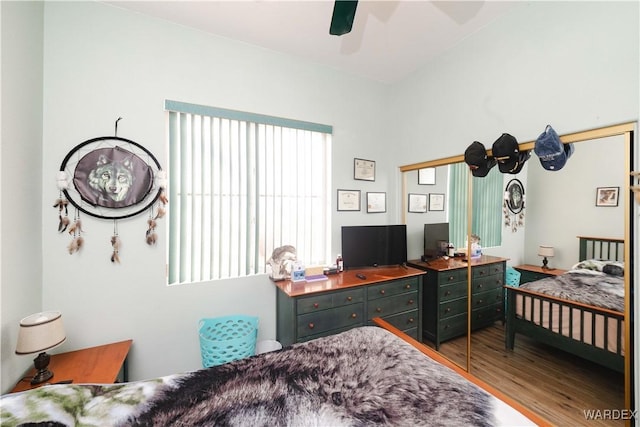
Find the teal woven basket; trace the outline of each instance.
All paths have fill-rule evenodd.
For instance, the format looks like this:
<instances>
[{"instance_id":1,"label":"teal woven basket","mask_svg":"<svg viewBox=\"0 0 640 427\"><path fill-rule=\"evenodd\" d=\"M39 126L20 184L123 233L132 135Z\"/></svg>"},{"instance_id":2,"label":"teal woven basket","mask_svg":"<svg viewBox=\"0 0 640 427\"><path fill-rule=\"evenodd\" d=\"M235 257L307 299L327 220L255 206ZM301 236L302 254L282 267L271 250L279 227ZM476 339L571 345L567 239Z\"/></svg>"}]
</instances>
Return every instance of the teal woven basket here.
<instances>
[{"instance_id":1,"label":"teal woven basket","mask_svg":"<svg viewBox=\"0 0 640 427\"><path fill-rule=\"evenodd\" d=\"M507 267L506 272L506 276L505 281L508 286L518 287L520 283L520 281L521 273L512 267Z\"/></svg>"},{"instance_id":2,"label":"teal woven basket","mask_svg":"<svg viewBox=\"0 0 640 427\"><path fill-rule=\"evenodd\" d=\"M222 317L201 319L199 323L199 334L202 362L204 368L215 366L254 355L256 344L258 328L258 318L256 317L241 315L235 315Z\"/></svg>"}]
</instances>

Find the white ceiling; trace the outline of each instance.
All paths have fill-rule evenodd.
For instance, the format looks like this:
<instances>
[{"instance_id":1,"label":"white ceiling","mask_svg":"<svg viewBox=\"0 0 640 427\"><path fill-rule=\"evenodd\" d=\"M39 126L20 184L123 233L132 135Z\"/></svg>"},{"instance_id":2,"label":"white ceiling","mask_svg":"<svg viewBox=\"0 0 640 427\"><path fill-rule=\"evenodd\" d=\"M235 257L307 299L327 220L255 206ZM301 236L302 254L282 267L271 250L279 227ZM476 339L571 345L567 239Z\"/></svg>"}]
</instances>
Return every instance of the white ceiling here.
<instances>
[{"instance_id":1,"label":"white ceiling","mask_svg":"<svg viewBox=\"0 0 640 427\"><path fill-rule=\"evenodd\" d=\"M128 1L105 1L113 5L225 37L242 41L268 49L292 55L381 82L390 83L400 80L443 52L505 13L515 3L504 1L442 1L408 0L401 1L359 0L352 32L342 36L330 36L329 29L334 1L283 0L175 1Z\"/></svg>"}]
</instances>

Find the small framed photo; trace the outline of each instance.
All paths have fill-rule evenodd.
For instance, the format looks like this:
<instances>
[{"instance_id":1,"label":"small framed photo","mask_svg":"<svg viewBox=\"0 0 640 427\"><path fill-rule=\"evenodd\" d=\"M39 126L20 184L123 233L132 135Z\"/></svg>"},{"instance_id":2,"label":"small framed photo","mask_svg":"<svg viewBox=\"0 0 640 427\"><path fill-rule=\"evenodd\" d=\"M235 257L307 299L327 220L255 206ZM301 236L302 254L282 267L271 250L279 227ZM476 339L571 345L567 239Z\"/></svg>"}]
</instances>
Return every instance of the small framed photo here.
<instances>
[{"instance_id":1,"label":"small framed photo","mask_svg":"<svg viewBox=\"0 0 640 427\"><path fill-rule=\"evenodd\" d=\"M441 193L430 193L429 196L429 210L432 211L444 211L444 201L445 195Z\"/></svg>"},{"instance_id":2,"label":"small framed photo","mask_svg":"<svg viewBox=\"0 0 640 427\"><path fill-rule=\"evenodd\" d=\"M375 161L368 160L356 158L354 158L354 179L359 180L371 181L375 181Z\"/></svg>"},{"instance_id":3,"label":"small framed photo","mask_svg":"<svg viewBox=\"0 0 640 427\"><path fill-rule=\"evenodd\" d=\"M429 168L418 169L418 185L434 185L436 182L436 170L434 166Z\"/></svg>"},{"instance_id":4,"label":"small framed photo","mask_svg":"<svg viewBox=\"0 0 640 427\"><path fill-rule=\"evenodd\" d=\"M614 207L618 206L619 195L619 191L620 187L597 187L596 196L596 206L607 207Z\"/></svg>"},{"instance_id":5,"label":"small framed photo","mask_svg":"<svg viewBox=\"0 0 640 427\"><path fill-rule=\"evenodd\" d=\"M386 192L366 192L367 202L367 213L379 213L386 212Z\"/></svg>"},{"instance_id":6,"label":"small framed photo","mask_svg":"<svg viewBox=\"0 0 640 427\"><path fill-rule=\"evenodd\" d=\"M337 190L337 211L360 211L360 190Z\"/></svg>"},{"instance_id":7,"label":"small framed photo","mask_svg":"<svg viewBox=\"0 0 640 427\"><path fill-rule=\"evenodd\" d=\"M418 194L410 193L408 203L408 212L423 213L427 212L427 194Z\"/></svg>"}]
</instances>

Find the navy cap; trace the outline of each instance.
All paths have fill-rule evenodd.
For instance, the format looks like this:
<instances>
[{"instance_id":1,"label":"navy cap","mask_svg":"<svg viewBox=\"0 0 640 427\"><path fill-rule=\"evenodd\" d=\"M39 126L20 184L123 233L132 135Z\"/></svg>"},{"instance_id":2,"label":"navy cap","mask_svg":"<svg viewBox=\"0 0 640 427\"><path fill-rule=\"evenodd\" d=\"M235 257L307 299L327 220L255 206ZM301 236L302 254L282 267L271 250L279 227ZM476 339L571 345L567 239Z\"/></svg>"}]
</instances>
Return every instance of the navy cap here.
<instances>
[{"instance_id":1,"label":"navy cap","mask_svg":"<svg viewBox=\"0 0 640 427\"><path fill-rule=\"evenodd\" d=\"M549 125L547 125L544 132L539 135L534 144L534 151L539 158L541 164L544 169L553 171L557 171L563 168L574 150L573 144L563 144L554 129Z\"/></svg>"}]
</instances>

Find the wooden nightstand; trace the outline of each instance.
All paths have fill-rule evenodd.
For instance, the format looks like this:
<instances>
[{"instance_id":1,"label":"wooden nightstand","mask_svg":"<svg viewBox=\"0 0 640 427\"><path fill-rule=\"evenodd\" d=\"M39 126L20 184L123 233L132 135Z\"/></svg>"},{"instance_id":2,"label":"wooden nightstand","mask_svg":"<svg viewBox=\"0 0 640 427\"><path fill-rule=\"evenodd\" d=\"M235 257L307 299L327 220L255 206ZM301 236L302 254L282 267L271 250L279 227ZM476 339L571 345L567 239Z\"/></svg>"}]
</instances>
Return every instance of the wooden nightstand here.
<instances>
[{"instance_id":1,"label":"wooden nightstand","mask_svg":"<svg viewBox=\"0 0 640 427\"><path fill-rule=\"evenodd\" d=\"M31 389L47 384L54 384L61 381L70 380L75 384L89 383L108 384L128 380L127 363L127 356L132 344L132 340L118 342L59 354L51 355L49 369L54 373L54 377L47 382L33 386L30 384L30 380L35 374L35 368L29 370L10 392L12 393Z\"/></svg>"},{"instance_id":2,"label":"wooden nightstand","mask_svg":"<svg viewBox=\"0 0 640 427\"><path fill-rule=\"evenodd\" d=\"M513 267L521 273L520 284L521 284L538 280L548 277L557 276L561 275L567 272L567 270L559 269L544 269L540 266L537 266L527 264L521 265Z\"/></svg>"}]
</instances>

